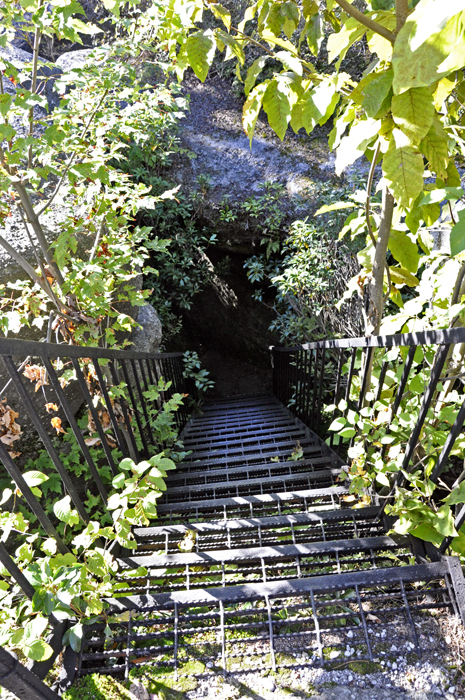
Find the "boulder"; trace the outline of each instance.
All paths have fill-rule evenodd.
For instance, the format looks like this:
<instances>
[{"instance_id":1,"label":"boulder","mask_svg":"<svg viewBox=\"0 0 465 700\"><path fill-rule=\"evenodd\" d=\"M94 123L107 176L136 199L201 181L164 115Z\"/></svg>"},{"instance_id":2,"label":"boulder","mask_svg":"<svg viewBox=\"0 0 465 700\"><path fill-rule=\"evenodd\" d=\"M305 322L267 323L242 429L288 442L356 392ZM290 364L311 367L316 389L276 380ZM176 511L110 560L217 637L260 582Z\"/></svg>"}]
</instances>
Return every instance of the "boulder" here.
<instances>
[{"instance_id":1,"label":"boulder","mask_svg":"<svg viewBox=\"0 0 465 700\"><path fill-rule=\"evenodd\" d=\"M155 353L159 351L162 335L162 324L153 306L147 303L147 304L138 308L138 313L136 319L139 326L134 329L130 337L132 344L131 349L140 352L146 352Z\"/></svg>"},{"instance_id":2,"label":"boulder","mask_svg":"<svg viewBox=\"0 0 465 700\"><path fill-rule=\"evenodd\" d=\"M54 80L63 72L58 66L49 62L44 57L39 57L38 82L39 93L44 93L47 99L49 113L59 104L59 97L54 88ZM5 47L0 47L0 63L2 56L15 65L15 67L21 69L27 64L32 61L32 53L19 48L13 44L10 44ZM15 86L7 79L3 78L4 91L14 94L16 90ZM25 81L21 84L27 89L30 89L30 81ZM36 107L41 115L45 116L46 112L41 108Z\"/></svg>"},{"instance_id":3,"label":"boulder","mask_svg":"<svg viewBox=\"0 0 465 700\"><path fill-rule=\"evenodd\" d=\"M92 53L94 49L81 49L66 52L62 54L56 59L56 64L64 73L74 68L79 68L83 66L88 58Z\"/></svg>"}]
</instances>

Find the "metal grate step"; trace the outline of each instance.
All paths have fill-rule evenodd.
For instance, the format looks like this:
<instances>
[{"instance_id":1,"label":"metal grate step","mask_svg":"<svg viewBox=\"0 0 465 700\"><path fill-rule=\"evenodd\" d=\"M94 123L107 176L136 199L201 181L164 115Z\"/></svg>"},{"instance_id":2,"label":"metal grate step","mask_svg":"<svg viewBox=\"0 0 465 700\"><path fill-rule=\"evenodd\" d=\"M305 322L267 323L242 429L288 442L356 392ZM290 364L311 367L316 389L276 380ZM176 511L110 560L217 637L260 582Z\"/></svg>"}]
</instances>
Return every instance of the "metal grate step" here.
<instances>
[{"instance_id":1,"label":"metal grate step","mask_svg":"<svg viewBox=\"0 0 465 700\"><path fill-rule=\"evenodd\" d=\"M180 484L187 486L191 484L207 484L217 481L227 481L244 480L259 477L270 477L274 475L291 475L304 472L311 476L323 469L331 466L330 457L322 457L311 460L285 461L281 462L268 462L249 466L231 467L220 465L220 469L201 470L175 473L166 479L166 483L169 489ZM341 473L341 469L329 469L335 478Z\"/></svg>"},{"instance_id":2,"label":"metal grate step","mask_svg":"<svg viewBox=\"0 0 465 700\"><path fill-rule=\"evenodd\" d=\"M321 542L219 550L165 555L158 554L129 556L119 560L124 568L119 577L127 585L118 590L118 596L142 593L152 596L165 591L188 590L210 586L228 586L249 581L266 583L272 581L299 579L330 573L340 574L348 571L378 569L392 567L394 561L399 565L408 564L411 553L409 538L394 538L386 536ZM126 571L144 566L148 572L137 578L127 578Z\"/></svg>"},{"instance_id":3,"label":"metal grate step","mask_svg":"<svg viewBox=\"0 0 465 700\"><path fill-rule=\"evenodd\" d=\"M169 592L157 595L130 596L111 600L111 616L108 623L113 636L107 640L104 624L85 627L85 636L79 658L79 673L128 673L131 667L148 662L171 668L180 674L189 673L188 661L196 660L196 675L224 672L306 665L316 666L337 665L342 659L369 660L380 657L390 659L383 638L389 628L395 627L398 649L420 656L422 651L420 632L427 619L424 614L432 610L447 610L458 613L453 584L460 568L458 559L446 557L439 562L318 576L309 578ZM304 649L306 654L305 662L300 657Z\"/></svg>"},{"instance_id":4,"label":"metal grate step","mask_svg":"<svg viewBox=\"0 0 465 700\"><path fill-rule=\"evenodd\" d=\"M189 533L195 533L195 551L199 551L244 546L253 546L260 547L273 544L309 542L323 542L333 540L364 537L379 535L384 532L384 526L378 517L379 507L364 508L266 517L206 521L194 523L161 526L135 529L134 534L139 543L138 552L145 553L149 551L162 551L166 554L179 552L179 542Z\"/></svg>"}]
</instances>

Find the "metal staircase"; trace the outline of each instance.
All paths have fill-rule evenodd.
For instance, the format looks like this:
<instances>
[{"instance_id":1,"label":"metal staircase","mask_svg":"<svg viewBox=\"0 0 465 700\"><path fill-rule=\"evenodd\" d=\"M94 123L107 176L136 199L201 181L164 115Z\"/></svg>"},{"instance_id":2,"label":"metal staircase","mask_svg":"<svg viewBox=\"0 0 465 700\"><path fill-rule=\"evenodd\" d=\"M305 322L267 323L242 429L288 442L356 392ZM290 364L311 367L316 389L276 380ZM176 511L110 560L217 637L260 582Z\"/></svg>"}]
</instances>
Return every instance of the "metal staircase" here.
<instances>
[{"instance_id":1,"label":"metal staircase","mask_svg":"<svg viewBox=\"0 0 465 700\"><path fill-rule=\"evenodd\" d=\"M324 405L335 404L340 417L382 397L387 386L393 413L400 409L412 366L417 349L433 348L436 360L423 366L430 379L422 394L415 426L407 442L402 470L395 478L398 487L411 466L414 451L438 385L448 379L448 351L465 342L465 328L406 335L323 341L294 348L272 349L274 396L246 396L206 402L201 413L190 416L187 401L175 416L188 455L169 476L165 494L158 502L158 518L152 527L136 528L137 553L112 550L121 563L118 593L99 620L86 626L81 652L64 649L61 691L73 678L95 672L128 677L131 668L146 663L177 674L226 674L310 665L326 666L393 658L402 653L422 655L422 640L435 611L448 611L465 621L465 582L458 557L445 556L451 538L445 538L439 548L411 537L388 535L392 524L382 510L387 496L368 493L356 498L347 487L343 450L328 436ZM27 362L45 370L47 400L60 404L60 415L72 430L104 505L108 495L99 475L106 463L115 474L116 465L106 435L122 456L142 460L163 448L152 441L150 412L163 411L163 405L175 392L193 395L193 386L184 375L181 353L152 354L0 339L0 353L8 374L8 400L29 419L28 431L39 436L84 522L89 518L48 431L50 420L31 381L24 380L20 372ZM0 683L25 700L58 698L57 694L36 678L44 678L62 648L67 621L55 624L53 640L54 657L33 665L33 676L0 647ZM22 477L21 470L0 439L0 459L47 534L56 539L59 551L67 551L54 524ZM70 400L77 401L79 390L81 403L92 417L106 455L94 461L76 421ZM464 396L445 444L440 446L430 479L437 484L465 422ZM28 599L33 599L34 588L1 542L0 560ZM112 425L102 425L90 392L104 396ZM368 392L367 370L377 348L384 348L377 357L376 394ZM72 366L77 381L69 395L60 387L59 374ZM124 381L128 392L112 406L108 391ZM161 398L154 399L150 389L162 380L171 380ZM465 524L465 506L458 504L455 520L457 532ZM396 645L386 648L388 634L395 634Z\"/></svg>"},{"instance_id":2,"label":"metal staircase","mask_svg":"<svg viewBox=\"0 0 465 700\"><path fill-rule=\"evenodd\" d=\"M151 662L187 674L194 659L197 673L223 673L311 664L330 664L350 659L373 661L382 646L381 629L395 626L399 649L409 649L421 656L419 635L427 610L449 610L460 615L455 583L462 581L461 567L455 558L437 556L437 561L415 560L416 545L411 538L389 536L375 495L369 505L356 504L340 477L343 461L315 434L272 396L255 396L218 400L205 405L202 415L190 419L182 434L184 446L192 452L169 479L156 527L136 529L135 534L139 543L137 554L120 560L129 569L144 566L147 574L129 581L119 597L111 601L113 639L109 650L102 625L90 629L79 657L78 673L127 673L134 664Z\"/></svg>"}]
</instances>

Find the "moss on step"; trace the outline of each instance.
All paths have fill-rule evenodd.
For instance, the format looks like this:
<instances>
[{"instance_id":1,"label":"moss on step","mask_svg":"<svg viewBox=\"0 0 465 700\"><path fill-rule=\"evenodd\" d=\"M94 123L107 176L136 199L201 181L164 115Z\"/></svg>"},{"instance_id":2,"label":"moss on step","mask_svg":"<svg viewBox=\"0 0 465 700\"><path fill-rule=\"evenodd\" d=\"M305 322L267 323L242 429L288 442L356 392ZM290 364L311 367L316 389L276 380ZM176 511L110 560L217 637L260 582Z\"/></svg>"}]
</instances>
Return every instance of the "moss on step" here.
<instances>
[{"instance_id":1,"label":"moss on step","mask_svg":"<svg viewBox=\"0 0 465 700\"><path fill-rule=\"evenodd\" d=\"M92 674L83 677L76 681L62 696L63 700L133 700L133 696L127 690L124 686L113 678L96 674Z\"/></svg>"},{"instance_id":2,"label":"moss on step","mask_svg":"<svg viewBox=\"0 0 465 700\"><path fill-rule=\"evenodd\" d=\"M196 676L205 671L205 665L201 662L197 660L191 660L180 666L177 677L172 667L160 667L147 665L139 666L131 670L129 675L131 680L140 679L150 692L155 694L162 700L183 700L184 694L188 691L195 690L198 684Z\"/></svg>"}]
</instances>

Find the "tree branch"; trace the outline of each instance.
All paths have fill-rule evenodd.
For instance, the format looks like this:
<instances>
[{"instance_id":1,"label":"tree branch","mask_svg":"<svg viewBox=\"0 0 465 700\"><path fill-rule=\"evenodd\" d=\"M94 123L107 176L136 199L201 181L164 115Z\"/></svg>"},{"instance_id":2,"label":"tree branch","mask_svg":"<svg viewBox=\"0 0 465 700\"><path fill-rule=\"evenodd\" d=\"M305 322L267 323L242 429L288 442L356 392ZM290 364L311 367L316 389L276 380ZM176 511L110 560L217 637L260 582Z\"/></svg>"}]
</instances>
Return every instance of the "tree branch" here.
<instances>
[{"instance_id":1,"label":"tree branch","mask_svg":"<svg viewBox=\"0 0 465 700\"><path fill-rule=\"evenodd\" d=\"M365 211L368 232L370 236L372 242L375 247L376 245L376 241L373 234L370 218L371 200L371 193L374 175L376 164L380 151L380 142L379 139L376 148L374 152L372 161L367 182L366 194Z\"/></svg>"},{"instance_id":2,"label":"tree branch","mask_svg":"<svg viewBox=\"0 0 465 700\"><path fill-rule=\"evenodd\" d=\"M395 6L396 8L396 34L398 34L404 25L406 21L409 11L408 0L396 0Z\"/></svg>"},{"instance_id":3,"label":"tree branch","mask_svg":"<svg viewBox=\"0 0 465 700\"><path fill-rule=\"evenodd\" d=\"M378 335L384 306L383 286L384 278L384 272L386 264L386 256L393 215L394 205L394 198L385 185L383 192L383 200L380 227L379 226L372 272L372 279L368 288L368 307L367 318L368 326L366 330L368 335Z\"/></svg>"},{"instance_id":4,"label":"tree branch","mask_svg":"<svg viewBox=\"0 0 465 700\"><path fill-rule=\"evenodd\" d=\"M41 287L55 304L58 311L62 310L66 307L56 297L48 280L44 266L38 254L31 235L29 231L29 228L24 216L21 206L18 205L17 207L24 227L28 236L32 248L39 268L40 268L42 276L41 281Z\"/></svg>"},{"instance_id":5,"label":"tree branch","mask_svg":"<svg viewBox=\"0 0 465 700\"><path fill-rule=\"evenodd\" d=\"M10 244L7 240L0 235L0 244L6 251L25 271L32 280L41 286L42 289L48 294L47 290L44 287L43 280L38 276L36 272L33 268Z\"/></svg>"},{"instance_id":6,"label":"tree branch","mask_svg":"<svg viewBox=\"0 0 465 700\"><path fill-rule=\"evenodd\" d=\"M24 185L17 180L13 185L19 195L24 212L33 229L38 241L43 254L60 287L64 286L64 279L58 267L54 261L50 247L36 213L35 212L31 201Z\"/></svg>"},{"instance_id":7,"label":"tree branch","mask_svg":"<svg viewBox=\"0 0 465 700\"><path fill-rule=\"evenodd\" d=\"M335 0L338 5L348 14L369 29L380 35L393 44L396 38L395 34L372 19L366 16L346 0Z\"/></svg>"}]
</instances>

